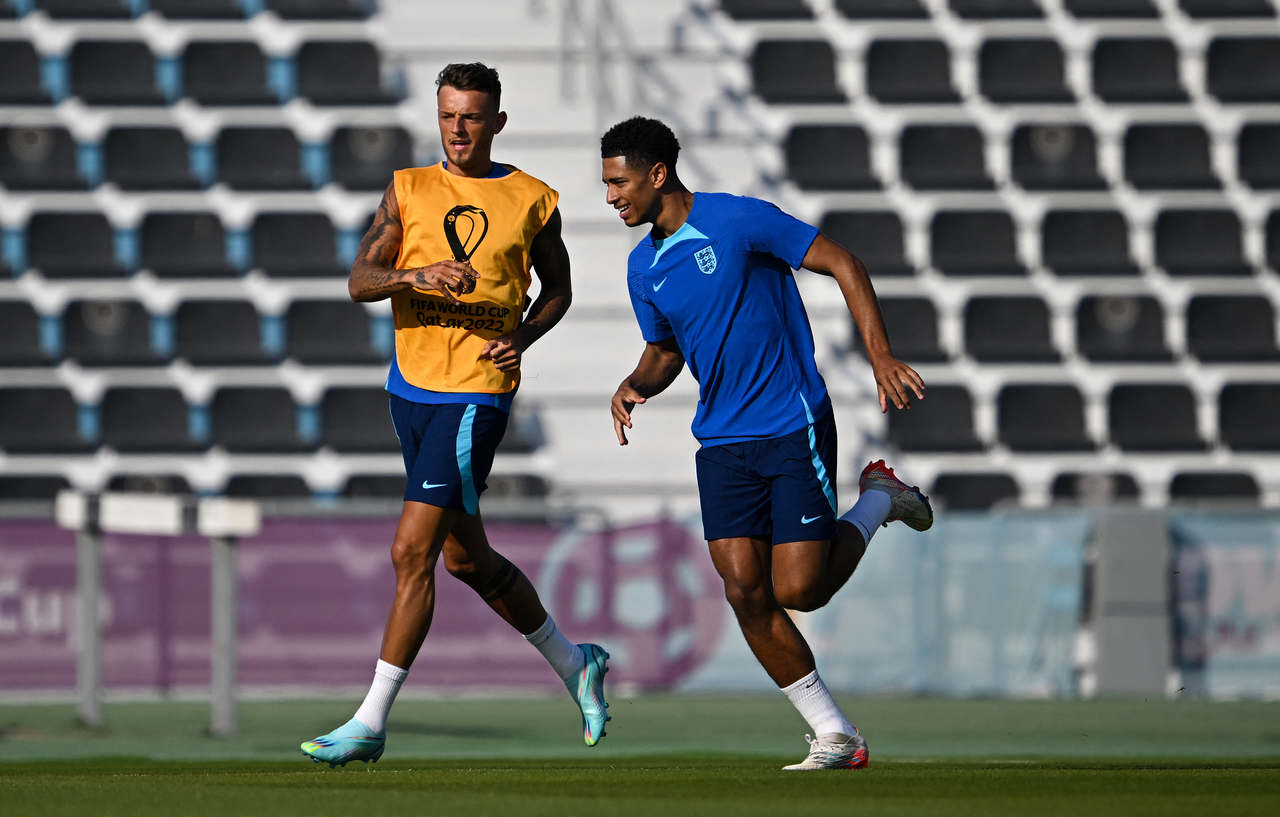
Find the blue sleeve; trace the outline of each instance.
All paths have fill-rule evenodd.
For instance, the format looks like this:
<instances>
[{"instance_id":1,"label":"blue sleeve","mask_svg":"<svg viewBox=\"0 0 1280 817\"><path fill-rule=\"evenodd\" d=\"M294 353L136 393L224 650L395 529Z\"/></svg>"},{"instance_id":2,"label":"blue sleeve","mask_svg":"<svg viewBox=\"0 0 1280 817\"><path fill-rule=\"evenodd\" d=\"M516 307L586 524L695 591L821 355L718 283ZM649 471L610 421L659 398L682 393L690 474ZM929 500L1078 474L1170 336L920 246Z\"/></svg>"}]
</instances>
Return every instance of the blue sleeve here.
<instances>
[{"instance_id":1,"label":"blue sleeve","mask_svg":"<svg viewBox=\"0 0 1280 817\"><path fill-rule=\"evenodd\" d=\"M646 342L655 343L669 338L674 334L668 321L649 299L644 289L645 284L643 276L628 273L628 285L632 306L643 337Z\"/></svg>"},{"instance_id":2,"label":"blue sleeve","mask_svg":"<svg viewBox=\"0 0 1280 817\"><path fill-rule=\"evenodd\" d=\"M745 206L739 222L745 231L748 247L753 251L767 253L780 259L793 269L799 269L809 248L819 233L817 228L786 213L770 202L751 198L744 198Z\"/></svg>"}]
</instances>

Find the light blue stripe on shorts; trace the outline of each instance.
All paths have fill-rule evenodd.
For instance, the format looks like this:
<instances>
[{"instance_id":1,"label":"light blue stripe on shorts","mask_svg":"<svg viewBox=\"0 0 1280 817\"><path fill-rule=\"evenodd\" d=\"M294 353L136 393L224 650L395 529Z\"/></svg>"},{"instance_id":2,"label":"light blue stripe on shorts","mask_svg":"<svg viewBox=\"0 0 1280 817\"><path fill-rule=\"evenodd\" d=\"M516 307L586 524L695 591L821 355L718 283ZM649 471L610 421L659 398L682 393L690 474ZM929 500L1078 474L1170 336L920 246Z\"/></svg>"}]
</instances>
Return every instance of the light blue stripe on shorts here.
<instances>
[{"instance_id":1,"label":"light blue stripe on shorts","mask_svg":"<svg viewBox=\"0 0 1280 817\"><path fill-rule=\"evenodd\" d=\"M463 508L467 514L475 514L478 510L478 495L472 472L472 432L476 408L475 404L469 404L463 414L460 422L456 445L456 454L460 477Z\"/></svg>"}]
</instances>

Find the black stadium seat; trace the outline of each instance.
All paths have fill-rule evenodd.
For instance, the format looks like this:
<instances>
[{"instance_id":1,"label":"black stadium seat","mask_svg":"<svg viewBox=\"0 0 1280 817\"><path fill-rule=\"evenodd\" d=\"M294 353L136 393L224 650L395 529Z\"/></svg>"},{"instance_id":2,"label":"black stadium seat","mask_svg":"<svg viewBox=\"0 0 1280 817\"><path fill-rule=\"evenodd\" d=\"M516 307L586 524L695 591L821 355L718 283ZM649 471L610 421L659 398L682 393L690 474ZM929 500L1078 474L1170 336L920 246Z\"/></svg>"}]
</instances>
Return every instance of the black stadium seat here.
<instances>
[{"instance_id":1,"label":"black stadium seat","mask_svg":"<svg viewBox=\"0 0 1280 817\"><path fill-rule=\"evenodd\" d=\"M109 130L105 142L105 155L106 179L127 190L197 189L202 185L192 172L190 148L182 132L176 128L162 127L122 127Z\"/></svg>"},{"instance_id":2,"label":"black stadium seat","mask_svg":"<svg viewBox=\"0 0 1280 817\"><path fill-rule=\"evenodd\" d=\"M952 84L950 54L944 42L937 40L886 39L873 41L866 52L866 86L868 94L883 103L897 104L916 103L954 103L960 100Z\"/></svg>"},{"instance_id":3,"label":"black stadium seat","mask_svg":"<svg viewBox=\"0 0 1280 817\"><path fill-rule=\"evenodd\" d=\"M334 181L350 190L383 190L390 181L395 170L414 166L412 138L405 129L397 127L353 127L343 126L335 131L330 143L331 175Z\"/></svg>"},{"instance_id":4,"label":"black stadium seat","mask_svg":"<svg viewBox=\"0 0 1280 817\"><path fill-rule=\"evenodd\" d=\"M1016 247L1016 230L1010 215L1003 211L982 211L958 210L936 212L931 227L931 257L933 266L948 275L1026 275L1026 270L1018 259Z\"/></svg>"},{"instance_id":5,"label":"black stadium seat","mask_svg":"<svg viewBox=\"0 0 1280 817\"><path fill-rule=\"evenodd\" d=\"M904 182L918 189L945 190L984 190L993 188L994 184L986 169L984 138L976 127L968 125L911 125L903 129L900 139L900 173Z\"/></svg>"},{"instance_id":6,"label":"black stadium seat","mask_svg":"<svg viewBox=\"0 0 1280 817\"><path fill-rule=\"evenodd\" d=\"M1242 229L1238 215L1232 210L1165 210L1158 215L1155 226L1156 242L1156 263L1172 275L1248 275L1252 273L1243 256Z\"/></svg>"},{"instance_id":7,"label":"black stadium seat","mask_svg":"<svg viewBox=\"0 0 1280 817\"><path fill-rule=\"evenodd\" d=\"M252 225L253 265L275 276L310 277L346 275L348 271L337 262L336 236L332 222L323 212L270 212L259 214Z\"/></svg>"},{"instance_id":8,"label":"black stadium seat","mask_svg":"<svg viewBox=\"0 0 1280 817\"><path fill-rule=\"evenodd\" d=\"M0 127L0 185L13 190L83 190L89 186L80 170L77 154L78 146L67 129L59 126L17 126L13 127Z\"/></svg>"},{"instance_id":9,"label":"black stadium seat","mask_svg":"<svg viewBox=\"0 0 1280 817\"><path fill-rule=\"evenodd\" d=\"M171 19L240 19L246 16L245 8L239 0L149 0L149 5L151 10Z\"/></svg>"},{"instance_id":10,"label":"black stadium seat","mask_svg":"<svg viewBox=\"0 0 1280 817\"><path fill-rule=\"evenodd\" d=\"M926 297L899 297L887 296L879 299L882 314L892 349L896 357L910 363L926 363L947 361L948 355L940 348L937 313L932 300ZM864 349L861 334L855 322L851 327L852 348L860 351Z\"/></svg>"},{"instance_id":11,"label":"black stadium seat","mask_svg":"<svg viewBox=\"0 0 1280 817\"><path fill-rule=\"evenodd\" d=\"M1133 276L1139 273L1131 258L1128 233L1128 223L1121 212L1110 210L1055 210L1047 213L1041 225L1042 263L1060 275L1102 275Z\"/></svg>"},{"instance_id":12,"label":"black stadium seat","mask_svg":"<svg viewBox=\"0 0 1280 817\"><path fill-rule=\"evenodd\" d=\"M950 9L960 17L967 19L1038 18L1043 16L1043 11L1036 0L949 0Z\"/></svg>"},{"instance_id":13,"label":"black stadium seat","mask_svg":"<svg viewBox=\"0 0 1280 817\"><path fill-rule=\"evenodd\" d=\"M967 301L964 311L965 348L969 355L980 362L1003 363L1056 362L1061 358L1052 342L1048 306L1037 296L976 296Z\"/></svg>"},{"instance_id":14,"label":"black stadium seat","mask_svg":"<svg viewBox=\"0 0 1280 817\"><path fill-rule=\"evenodd\" d=\"M1236 145L1237 149L1237 171L1242 181L1254 188L1272 190L1280 188L1280 125L1268 123L1248 123L1240 130Z\"/></svg>"},{"instance_id":15,"label":"black stadium seat","mask_svg":"<svg viewBox=\"0 0 1280 817\"><path fill-rule=\"evenodd\" d=\"M796 125L787 135L784 146L789 177L801 188L808 190L849 190L872 189L880 186L871 169L867 132L855 125Z\"/></svg>"},{"instance_id":16,"label":"black stadium seat","mask_svg":"<svg viewBox=\"0 0 1280 817\"><path fill-rule=\"evenodd\" d=\"M234 452L256 451L269 452L285 452L306 450L310 445L300 436L297 421L298 407L289 392L281 387L224 387L215 392L210 408L211 442Z\"/></svg>"},{"instance_id":17,"label":"black stadium seat","mask_svg":"<svg viewBox=\"0 0 1280 817\"><path fill-rule=\"evenodd\" d=\"M373 105L394 103L398 98L383 86L381 59L375 44L364 41L347 41L324 40L303 43L296 56L299 95L307 98L315 105Z\"/></svg>"},{"instance_id":18,"label":"black stadium seat","mask_svg":"<svg viewBox=\"0 0 1280 817\"><path fill-rule=\"evenodd\" d=\"M1152 0L1063 0L1063 6L1068 12L1077 17L1084 18L1154 18L1159 14Z\"/></svg>"},{"instance_id":19,"label":"black stadium seat","mask_svg":"<svg viewBox=\"0 0 1280 817\"><path fill-rule=\"evenodd\" d=\"M145 42L137 41L115 40L82 40L75 43L69 55L71 93L89 105L162 105L166 101L156 86L155 58Z\"/></svg>"},{"instance_id":20,"label":"black stadium seat","mask_svg":"<svg viewBox=\"0 0 1280 817\"><path fill-rule=\"evenodd\" d=\"M1149 296L1109 295L1089 295L1081 299L1076 309L1076 348L1081 355L1093 362L1166 362L1173 359L1165 339L1165 317L1160 302Z\"/></svg>"},{"instance_id":21,"label":"black stadium seat","mask_svg":"<svg viewBox=\"0 0 1280 817\"><path fill-rule=\"evenodd\" d=\"M40 67L40 58L31 42L24 40L6 40L0 40L0 105L48 105L51 101L49 93L43 82Z\"/></svg>"},{"instance_id":22,"label":"black stadium seat","mask_svg":"<svg viewBox=\"0 0 1280 817\"><path fill-rule=\"evenodd\" d=\"M302 171L300 145L292 130L285 127L229 127L219 134L216 146L218 178L233 188L245 190L300 190L312 187L311 181Z\"/></svg>"},{"instance_id":23,"label":"black stadium seat","mask_svg":"<svg viewBox=\"0 0 1280 817\"><path fill-rule=\"evenodd\" d=\"M376 0L266 0L266 8L284 19L361 19L369 17L376 8Z\"/></svg>"},{"instance_id":24,"label":"black stadium seat","mask_svg":"<svg viewBox=\"0 0 1280 817\"><path fill-rule=\"evenodd\" d=\"M369 314L363 305L346 300L298 300L290 304L286 317L287 355L305 364L357 364L383 362L382 356L373 348Z\"/></svg>"},{"instance_id":25,"label":"black stadium seat","mask_svg":"<svg viewBox=\"0 0 1280 817\"><path fill-rule=\"evenodd\" d=\"M1180 384L1144 384L1117 384L1111 390L1108 401L1110 440L1125 451L1199 451L1205 447L1198 429L1195 398L1187 386Z\"/></svg>"},{"instance_id":26,"label":"black stadium seat","mask_svg":"<svg viewBox=\"0 0 1280 817\"><path fill-rule=\"evenodd\" d=\"M188 481L183 475L170 473L135 473L113 474L106 483L105 490L115 492L153 494L190 494L195 493Z\"/></svg>"},{"instance_id":27,"label":"black stadium seat","mask_svg":"<svg viewBox=\"0 0 1280 817\"><path fill-rule=\"evenodd\" d=\"M1124 472L1098 473L1065 472L1055 476L1050 489L1050 495L1055 502L1068 502L1091 505L1107 505L1116 502L1139 500L1139 489L1136 481L1132 475Z\"/></svg>"},{"instance_id":28,"label":"black stadium seat","mask_svg":"<svg viewBox=\"0 0 1280 817\"><path fill-rule=\"evenodd\" d=\"M1262 295L1213 295L1201 294L1193 297L1187 306L1186 325L1186 338L1189 351L1203 362L1249 362L1280 360L1280 352L1277 348L1275 314L1270 301Z\"/></svg>"},{"instance_id":29,"label":"black stadium seat","mask_svg":"<svg viewBox=\"0 0 1280 817\"><path fill-rule=\"evenodd\" d=\"M1094 46L1092 72L1094 92L1106 102L1129 103L1186 102L1188 97L1179 77L1177 49L1171 40L1155 38L1102 38Z\"/></svg>"},{"instance_id":30,"label":"black stadium seat","mask_svg":"<svg viewBox=\"0 0 1280 817\"><path fill-rule=\"evenodd\" d=\"M943 472L937 476L930 491L931 502L936 506L955 511L977 511L1018 504L1021 496L1020 488L1011 474L1000 472L969 473L965 472Z\"/></svg>"},{"instance_id":31,"label":"black stadium seat","mask_svg":"<svg viewBox=\"0 0 1280 817\"><path fill-rule=\"evenodd\" d=\"M928 19L929 13L919 0L835 0L835 7L844 16L853 19Z\"/></svg>"},{"instance_id":32,"label":"black stadium seat","mask_svg":"<svg viewBox=\"0 0 1280 817\"><path fill-rule=\"evenodd\" d=\"M726 15L736 20L781 20L812 19L813 11L804 0L720 0L720 7Z\"/></svg>"},{"instance_id":33,"label":"black stadium seat","mask_svg":"<svg viewBox=\"0 0 1280 817\"><path fill-rule=\"evenodd\" d=\"M363 473L357 473L348 477L341 493L344 498L366 498L399 499L405 494L406 480L403 475Z\"/></svg>"},{"instance_id":34,"label":"black stadium seat","mask_svg":"<svg viewBox=\"0 0 1280 817\"><path fill-rule=\"evenodd\" d=\"M847 98L837 83L835 52L826 40L763 40L756 45L750 57L753 91L767 103L793 104L830 103L844 102Z\"/></svg>"},{"instance_id":35,"label":"black stadium seat","mask_svg":"<svg viewBox=\"0 0 1280 817\"><path fill-rule=\"evenodd\" d=\"M1210 93L1223 102L1272 102L1280 100L1280 37L1249 37L1245 38L1218 38L1212 41L1208 49L1206 86Z\"/></svg>"},{"instance_id":36,"label":"black stadium seat","mask_svg":"<svg viewBox=\"0 0 1280 817\"><path fill-rule=\"evenodd\" d=\"M979 52L979 86L984 96L996 103L1064 103L1074 101L1074 96L1066 85L1064 56L1057 40L1049 39L1012 38L985 40Z\"/></svg>"},{"instance_id":37,"label":"black stadium seat","mask_svg":"<svg viewBox=\"0 0 1280 817\"><path fill-rule=\"evenodd\" d=\"M50 278L97 278L122 276L125 272L116 259L114 230L104 214L96 212L36 212L30 218L26 230L28 264Z\"/></svg>"},{"instance_id":38,"label":"black stadium seat","mask_svg":"<svg viewBox=\"0 0 1280 817\"><path fill-rule=\"evenodd\" d=\"M1196 18L1275 17L1276 10L1267 0L1178 0L1179 6L1189 15Z\"/></svg>"},{"instance_id":39,"label":"black stadium seat","mask_svg":"<svg viewBox=\"0 0 1280 817\"><path fill-rule=\"evenodd\" d=\"M887 276L912 275L915 269L905 260L903 226L897 213L889 211L834 211L825 214L819 225L821 232L850 251L864 263L873 276Z\"/></svg>"},{"instance_id":40,"label":"black stadium seat","mask_svg":"<svg viewBox=\"0 0 1280 817\"><path fill-rule=\"evenodd\" d=\"M974 433L973 402L968 390L962 385L942 385L930 384L924 401L914 402L910 411L899 411L890 407L888 415L888 440L902 451L939 452L970 452L982 450L983 446Z\"/></svg>"},{"instance_id":41,"label":"black stadium seat","mask_svg":"<svg viewBox=\"0 0 1280 817\"><path fill-rule=\"evenodd\" d=\"M1259 487L1253 476L1244 472L1214 472L1197 471L1177 473L1170 482L1169 493L1170 501L1175 504L1201 504L1205 505L1228 504L1233 506L1242 504L1257 505L1260 494Z\"/></svg>"},{"instance_id":42,"label":"black stadium seat","mask_svg":"<svg viewBox=\"0 0 1280 817\"><path fill-rule=\"evenodd\" d=\"M1013 451L1031 452L1050 451L1083 451L1094 450L1096 446L1086 433L1083 396L1073 384L1011 384L1003 387L997 396L997 422L999 439Z\"/></svg>"},{"instance_id":43,"label":"black stadium seat","mask_svg":"<svg viewBox=\"0 0 1280 817\"><path fill-rule=\"evenodd\" d=\"M210 105L279 105L279 99L267 82L267 58L257 43L250 41L215 40L211 41L194 41L188 44L182 55L183 84L186 96L201 104Z\"/></svg>"},{"instance_id":44,"label":"black stadium seat","mask_svg":"<svg viewBox=\"0 0 1280 817\"><path fill-rule=\"evenodd\" d=\"M54 19L125 19L133 16L128 0L34 0L34 8L43 12Z\"/></svg>"},{"instance_id":45,"label":"black stadium seat","mask_svg":"<svg viewBox=\"0 0 1280 817\"><path fill-rule=\"evenodd\" d=\"M191 435L189 425L189 407L180 391L172 387L115 387L107 390L100 403L103 444L123 452L162 451L179 451L197 449L200 445Z\"/></svg>"},{"instance_id":46,"label":"black stadium seat","mask_svg":"<svg viewBox=\"0 0 1280 817\"><path fill-rule=\"evenodd\" d=\"M1086 125L1027 124L1016 127L1011 144L1011 166L1013 179L1021 186L1030 190L1101 190L1108 186L1098 170L1095 135Z\"/></svg>"},{"instance_id":47,"label":"black stadium seat","mask_svg":"<svg viewBox=\"0 0 1280 817\"><path fill-rule=\"evenodd\" d=\"M72 486L65 476L49 474L0 473L0 500L49 501L54 501L59 492Z\"/></svg>"},{"instance_id":48,"label":"black stadium seat","mask_svg":"<svg viewBox=\"0 0 1280 817\"><path fill-rule=\"evenodd\" d=\"M79 411L71 392L61 387L0 387L0 449L8 453L76 452L86 450L89 442L80 436Z\"/></svg>"},{"instance_id":49,"label":"black stadium seat","mask_svg":"<svg viewBox=\"0 0 1280 817\"><path fill-rule=\"evenodd\" d=\"M262 343L261 317L251 302L240 300L209 299L182 301L175 312L175 356L196 365L253 365L271 363L275 360Z\"/></svg>"},{"instance_id":50,"label":"black stadium seat","mask_svg":"<svg viewBox=\"0 0 1280 817\"><path fill-rule=\"evenodd\" d=\"M395 434L388 407L388 394L380 387L336 387L326 390L321 400L321 438L323 443L341 452L399 452L401 448Z\"/></svg>"},{"instance_id":51,"label":"black stadium seat","mask_svg":"<svg viewBox=\"0 0 1280 817\"><path fill-rule=\"evenodd\" d=\"M1232 449L1239 451L1280 451L1280 425L1275 420L1280 414L1280 382L1250 382L1246 383L1227 383L1219 394L1218 413L1219 430L1222 441Z\"/></svg>"},{"instance_id":52,"label":"black stadium seat","mask_svg":"<svg viewBox=\"0 0 1280 817\"><path fill-rule=\"evenodd\" d=\"M1270 212L1265 227L1266 232L1265 241L1266 262L1268 267L1273 270L1280 270L1280 210Z\"/></svg>"},{"instance_id":53,"label":"black stadium seat","mask_svg":"<svg viewBox=\"0 0 1280 817\"><path fill-rule=\"evenodd\" d=\"M1129 127L1124 136L1124 162L1125 178L1136 188L1141 190L1156 189L1216 189L1221 185L1211 166L1209 137L1202 125L1189 124L1136 124Z\"/></svg>"},{"instance_id":54,"label":"black stadium seat","mask_svg":"<svg viewBox=\"0 0 1280 817\"><path fill-rule=\"evenodd\" d=\"M141 266L160 277L234 277L240 272L228 263L225 231L218 216L211 212L189 211L185 212L154 212L146 214L140 228Z\"/></svg>"},{"instance_id":55,"label":"black stadium seat","mask_svg":"<svg viewBox=\"0 0 1280 817\"><path fill-rule=\"evenodd\" d=\"M225 496L240 498L275 499L298 499L309 498L312 492L302 477L296 474L234 474L228 480L223 489Z\"/></svg>"},{"instance_id":56,"label":"black stadium seat","mask_svg":"<svg viewBox=\"0 0 1280 817\"><path fill-rule=\"evenodd\" d=\"M99 365L108 366L153 365L163 362L152 345L152 318L142 304L136 301L92 300L75 300L68 303L62 315L63 347L65 356L87 366Z\"/></svg>"},{"instance_id":57,"label":"black stadium seat","mask_svg":"<svg viewBox=\"0 0 1280 817\"><path fill-rule=\"evenodd\" d=\"M41 344L40 329L40 318L31 303L25 300L0 300L0 366L47 366L52 362Z\"/></svg>"}]
</instances>

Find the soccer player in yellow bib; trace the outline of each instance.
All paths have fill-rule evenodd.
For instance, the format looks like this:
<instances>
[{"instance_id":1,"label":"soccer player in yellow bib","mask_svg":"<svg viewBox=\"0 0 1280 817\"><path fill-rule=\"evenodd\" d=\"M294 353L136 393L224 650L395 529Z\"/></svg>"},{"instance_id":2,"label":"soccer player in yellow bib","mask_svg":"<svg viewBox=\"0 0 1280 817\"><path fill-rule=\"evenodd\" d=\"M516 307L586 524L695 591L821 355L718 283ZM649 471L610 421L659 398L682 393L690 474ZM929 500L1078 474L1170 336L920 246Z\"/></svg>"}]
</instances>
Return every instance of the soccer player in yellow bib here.
<instances>
[{"instance_id":1,"label":"soccer player in yellow bib","mask_svg":"<svg viewBox=\"0 0 1280 817\"><path fill-rule=\"evenodd\" d=\"M503 432L519 379L522 353L562 318L571 303L569 260L562 238L556 191L517 168L491 161L492 141L505 125L498 72L480 63L446 65L437 78L438 121L446 160L433 166L396 171L351 269L348 292L355 302L391 299L395 326L395 351L386 385L394 427L402 446L407 478L403 507L392 549L397 585L370 691L352 718L333 731L300 745L316 761L340 766L352 760L375 761L384 753L386 716L430 627L435 599L434 566L442 553L448 573L466 583L543 654L581 710L585 744L593 747L603 735L607 716L603 690L608 654L595 644L572 644L558 629L526 576L488 544L477 504ZM540 278L540 294L524 314L531 266Z\"/></svg>"}]
</instances>

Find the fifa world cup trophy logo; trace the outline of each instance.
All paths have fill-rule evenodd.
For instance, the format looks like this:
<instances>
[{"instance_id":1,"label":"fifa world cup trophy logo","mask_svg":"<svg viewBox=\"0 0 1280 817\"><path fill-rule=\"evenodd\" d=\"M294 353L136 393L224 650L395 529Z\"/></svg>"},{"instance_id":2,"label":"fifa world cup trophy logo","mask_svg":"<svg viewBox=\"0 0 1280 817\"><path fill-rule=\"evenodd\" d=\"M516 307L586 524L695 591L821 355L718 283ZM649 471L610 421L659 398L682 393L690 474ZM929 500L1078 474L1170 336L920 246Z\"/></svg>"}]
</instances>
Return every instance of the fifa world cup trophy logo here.
<instances>
[{"instance_id":1,"label":"fifa world cup trophy logo","mask_svg":"<svg viewBox=\"0 0 1280 817\"><path fill-rule=\"evenodd\" d=\"M443 222L444 234L456 261L467 263L486 237L489 226L487 216L482 208L471 205L459 205L448 211ZM454 291L458 295L467 294L475 290L476 280L469 275L463 277ZM459 234L459 221L468 229L465 237Z\"/></svg>"}]
</instances>

